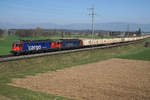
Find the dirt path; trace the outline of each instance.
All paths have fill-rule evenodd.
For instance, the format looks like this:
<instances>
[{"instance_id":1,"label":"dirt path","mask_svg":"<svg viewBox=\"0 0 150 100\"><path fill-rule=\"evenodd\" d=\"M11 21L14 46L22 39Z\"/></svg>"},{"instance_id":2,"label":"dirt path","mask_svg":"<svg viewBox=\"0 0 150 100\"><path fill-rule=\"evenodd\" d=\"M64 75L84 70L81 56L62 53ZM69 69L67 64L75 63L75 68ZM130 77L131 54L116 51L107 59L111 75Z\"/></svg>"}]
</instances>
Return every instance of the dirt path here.
<instances>
[{"instance_id":1,"label":"dirt path","mask_svg":"<svg viewBox=\"0 0 150 100\"><path fill-rule=\"evenodd\" d=\"M13 83L9 85L27 88L36 91L41 91L43 92L65 97L74 98L78 100L150 100L150 62L142 61L131 60L115 59L111 59L104 61L100 62L91 64L83 65L62 70L58 70L57 72L50 72L42 74L39 74L35 76L28 76L27 78L23 79L13 79Z\"/></svg>"}]
</instances>

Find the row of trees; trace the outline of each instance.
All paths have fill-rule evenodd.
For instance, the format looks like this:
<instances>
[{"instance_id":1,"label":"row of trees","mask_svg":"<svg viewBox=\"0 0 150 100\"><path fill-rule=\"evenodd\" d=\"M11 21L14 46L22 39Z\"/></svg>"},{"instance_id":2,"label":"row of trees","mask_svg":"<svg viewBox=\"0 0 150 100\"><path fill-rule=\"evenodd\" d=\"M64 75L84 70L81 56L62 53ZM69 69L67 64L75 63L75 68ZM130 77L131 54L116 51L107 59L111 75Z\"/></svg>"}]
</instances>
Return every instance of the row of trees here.
<instances>
[{"instance_id":1,"label":"row of trees","mask_svg":"<svg viewBox=\"0 0 150 100\"><path fill-rule=\"evenodd\" d=\"M48 29L50 30L45 30L39 27L35 28L37 29L23 29L11 30L7 31L9 30L4 30L0 29L0 37L3 37L11 34L21 37L33 37L46 36L44 37L54 35L60 35L63 39L64 35L66 36L70 36L75 32L68 31L56 30L52 30ZM141 34L141 30L139 27L139 30L133 33L136 34L138 36L142 35ZM76 32L81 35L82 34L86 34L84 35L88 34L87 35L91 33L85 32ZM121 34L121 32L118 32L118 34ZM115 34L117 33L115 32L114 32ZM99 35L101 35L100 32ZM106 33L105 35L107 35Z\"/></svg>"},{"instance_id":2,"label":"row of trees","mask_svg":"<svg viewBox=\"0 0 150 100\"><path fill-rule=\"evenodd\" d=\"M51 33L49 29L48 32L46 32L42 29L39 27L35 28L37 29L17 29L15 33L14 34L20 37L32 37L43 36L47 36Z\"/></svg>"},{"instance_id":3,"label":"row of trees","mask_svg":"<svg viewBox=\"0 0 150 100\"><path fill-rule=\"evenodd\" d=\"M20 37L33 37L46 36L44 37L54 35L59 35L63 37L65 33L65 35L71 35L72 33L73 32L69 32L57 30L49 30L51 29L45 30L39 27L35 28L37 29L21 29L13 30L9 30L8 34L12 34Z\"/></svg>"},{"instance_id":4,"label":"row of trees","mask_svg":"<svg viewBox=\"0 0 150 100\"><path fill-rule=\"evenodd\" d=\"M30 29L26 30L22 29L16 30L15 35L19 36L20 37L32 37L45 36L45 37L48 36L55 35L59 35L63 37L65 36L63 35L66 35L71 36L72 32L69 32L57 30L49 30L51 29L45 30L39 27L35 28L37 29Z\"/></svg>"}]
</instances>

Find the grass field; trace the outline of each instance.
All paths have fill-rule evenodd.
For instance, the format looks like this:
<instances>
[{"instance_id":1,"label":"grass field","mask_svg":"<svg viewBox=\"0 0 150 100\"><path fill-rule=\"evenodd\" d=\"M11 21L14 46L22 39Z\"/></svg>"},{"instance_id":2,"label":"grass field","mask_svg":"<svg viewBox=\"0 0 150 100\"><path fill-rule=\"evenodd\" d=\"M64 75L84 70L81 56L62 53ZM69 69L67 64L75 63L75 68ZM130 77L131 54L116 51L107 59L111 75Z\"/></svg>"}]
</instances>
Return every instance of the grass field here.
<instances>
[{"instance_id":1,"label":"grass field","mask_svg":"<svg viewBox=\"0 0 150 100\"><path fill-rule=\"evenodd\" d=\"M141 60L150 61L150 48L146 49L144 49L138 52L136 52L129 54L121 56L118 58L126 59L130 59Z\"/></svg>"},{"instance_id":2,"label":"grass field","mask_svg":"<svg viewBox=\"0 0 150 100\"><path fill-rule=\"evenodd\" d=\"M142 49L136 50L127 54L119 56L117 57L123 59L128 59L141 60L150 61L150 48L144 48L144 44ZM150 42L150 38L149 40L146 41ZM137 47L137 49L138 49L138 48Z\"/></svg>"},{"instance_id":3,"label":"grass field","mask_svg":"<svg viewBox=\"0 0 150 100\"><path fill-rule=\"evenodd\" d=\"M38 73L43 73L49 71L55 71L59 69L69 68L70 67L78 65L90 63L111 58L118 57L125 58L129 58L135 57L132 59L141 59L140 57L143 56L142 58L144 60L143 58L146 58L146 60L150 60L150 57L148 56L150 48L145 48L144 45L145 42L143 42L137 44L108 49L99 50L95 50L79 52L66 54L55 55L44 57L32 58L34 59L29 59L14 61L0 63L0 98L3 97L8 98L8 100L71 100L63 97L59 97L48 94L46 94L25 89L11 86L6 85L9 83L10 83L12 78L22 78L28 75L34 75ZM13 41L10 39L6 41Z\"/></svg>"}]
</instances>

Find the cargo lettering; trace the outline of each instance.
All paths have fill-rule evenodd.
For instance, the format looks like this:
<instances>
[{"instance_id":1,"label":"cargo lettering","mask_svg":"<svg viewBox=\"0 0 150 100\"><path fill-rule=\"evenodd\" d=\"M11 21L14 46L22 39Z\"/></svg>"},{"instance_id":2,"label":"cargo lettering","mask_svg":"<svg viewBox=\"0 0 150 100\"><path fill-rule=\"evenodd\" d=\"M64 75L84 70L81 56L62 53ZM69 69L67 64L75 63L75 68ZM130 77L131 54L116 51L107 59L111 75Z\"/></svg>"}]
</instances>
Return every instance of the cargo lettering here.
<instances>
[{"instance_id":1,"label":"cargo lettering","mask_svg":"<svg viewBox=\"0 0 150 100\"><path fill-rule=\"evenodd\" d=\"M28 46L28 49L31 50L40 50L41 48L40 44L39 46Z\"/></svg>"}]
</instances>

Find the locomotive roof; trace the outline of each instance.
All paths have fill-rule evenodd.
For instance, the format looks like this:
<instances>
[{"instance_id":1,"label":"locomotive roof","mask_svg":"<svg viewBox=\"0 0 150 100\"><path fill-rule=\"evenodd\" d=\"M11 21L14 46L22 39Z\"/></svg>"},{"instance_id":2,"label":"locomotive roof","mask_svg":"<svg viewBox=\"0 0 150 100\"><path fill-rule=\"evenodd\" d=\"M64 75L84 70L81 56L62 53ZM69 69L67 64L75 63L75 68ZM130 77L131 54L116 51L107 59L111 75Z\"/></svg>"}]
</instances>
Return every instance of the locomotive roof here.
<instances>
[{"instance_id":1,"label":"locomotive roof","mask_svg":"<svg viewBox=\"0 0 150 100\"><path fill-rule=\"evenodd\" d=\"M32 43L45 42L52 42L53 40L48 39L46 40L21 40L13 43ZM70 41L81 41L78 39L59 39L59 41L65 41L63 42Z\"/></svg>"},{"instance_id":2,"label":"locomotive roof","mask_svg":"<svg viewBox=\"0 0 150 100\"><path fill-rule=\"evenodd\" d=\"M51 42L53 40L48 39L46 40L20 40L20 42L26 43L30 43L33 42L31 43L43 42Z\"/></svg>"},{"instance_id":3,"label":"locomotive roof","mask_svg":"<svg viewBox=\"0 0 150 100\"><path fill-rule=\"evenodd\" d=\"M62 41L81 41L78 39L59 39Z\"/></svg>"}]
</instances>

